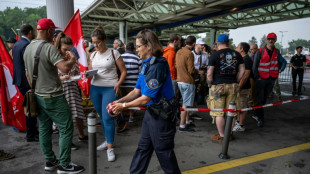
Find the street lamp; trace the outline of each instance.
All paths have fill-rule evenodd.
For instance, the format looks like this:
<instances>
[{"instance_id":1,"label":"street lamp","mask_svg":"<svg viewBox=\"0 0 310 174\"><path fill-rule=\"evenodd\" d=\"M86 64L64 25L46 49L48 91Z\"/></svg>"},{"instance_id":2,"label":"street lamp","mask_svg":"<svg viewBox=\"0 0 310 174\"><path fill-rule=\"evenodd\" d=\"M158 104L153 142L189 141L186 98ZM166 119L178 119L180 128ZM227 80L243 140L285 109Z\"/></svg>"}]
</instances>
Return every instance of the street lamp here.
<instances>
[{"instance_id":1,"label":"street lamp","mask_svg":"<svg viewBox=\"0 0 310 174\"><path fill-rule=\"evenodd\" d=\"M278 31L281 32L281 44L282 48L280 50L281 55L282 54L283 44L283 38L284 34L282 34L289 31Z\"/></svg>"}]
</instances>

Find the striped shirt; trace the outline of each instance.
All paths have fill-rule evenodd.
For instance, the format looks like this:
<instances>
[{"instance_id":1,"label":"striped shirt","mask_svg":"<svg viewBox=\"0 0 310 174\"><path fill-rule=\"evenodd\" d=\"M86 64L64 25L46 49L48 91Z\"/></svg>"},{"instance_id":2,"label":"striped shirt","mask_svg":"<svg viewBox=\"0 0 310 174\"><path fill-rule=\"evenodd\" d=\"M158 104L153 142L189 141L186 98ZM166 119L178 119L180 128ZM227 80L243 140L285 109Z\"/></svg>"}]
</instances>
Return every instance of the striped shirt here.
<instances>
[{"instance_id":1,"label":"striped shirt","mask_svg":"<svg viewBox=\"0 0 310 174\"><path fill-rule=\"evenodd\" d=\"M139 68L142 62L139 57L131 52L127 51L125 53L121 55L125 64L126 70L127 70L127 74L126 78L123 82L121 86L122 87L130 87L134 88L136 84L139 74Z\"/></svg>"}]
</instances>

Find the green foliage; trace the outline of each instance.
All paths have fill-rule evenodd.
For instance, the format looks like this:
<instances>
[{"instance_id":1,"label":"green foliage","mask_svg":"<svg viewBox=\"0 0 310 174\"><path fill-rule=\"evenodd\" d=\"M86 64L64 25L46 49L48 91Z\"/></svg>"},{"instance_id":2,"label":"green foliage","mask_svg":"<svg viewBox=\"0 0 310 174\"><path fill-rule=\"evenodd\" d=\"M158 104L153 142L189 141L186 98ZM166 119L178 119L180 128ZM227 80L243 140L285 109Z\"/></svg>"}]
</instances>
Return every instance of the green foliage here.
<instances>
[{"instance_id":1,"label":"green foliage","mask_svg":"<svg viewBox=\"0 0 310 174\"><path fill-rule=\"evenodd\" d=\"M293 40L288 43L289 45L289 51L295 51L295 50L297 46L301 46L306 48L310 48L310 40L306 41L308 40L300 39L296 39L298 40Z\"/></svg>"},{"instance_id":2,"label":"green foliage","mask_svg":"<svg viewBox=\"0 0 310 174\"><path fill-rule=\"evenodd\" d=\"M259 48L263 48L267 43L267 39L266 35L263 35L263 36L260 41L260 45Z\"/></svg>"},{"instance_id":3,"label":"green foliage","mask_svg":"<svg viewBox=\"0 0 310 174\"><path fill-rule=\"evenodd\" d=\"M250 40L247 42L251 45L252 44L257 44L257 40L256 37L252 36Z\"/></svg>"},{"instance_id":4,"label":"green foliage","mask_svg":"<svg viewBox=\"0 0 310 174\"><path fill-rule=\"evenodd\" d=\"M16 29L19 29L22 24L29 24L33 26L33 28L36 28L36 24L39 19L42 18L46 18L46 6L42 6L44 7L34 8L29 8L21 9L17 7L13 8L7 7L4 11L0 11L0 33L3 40L5 40L9 38L10 37L14 37L15 39L15 35L14 32L10 29L13 28L17 33Z\"/></svg>"}]
</instances>

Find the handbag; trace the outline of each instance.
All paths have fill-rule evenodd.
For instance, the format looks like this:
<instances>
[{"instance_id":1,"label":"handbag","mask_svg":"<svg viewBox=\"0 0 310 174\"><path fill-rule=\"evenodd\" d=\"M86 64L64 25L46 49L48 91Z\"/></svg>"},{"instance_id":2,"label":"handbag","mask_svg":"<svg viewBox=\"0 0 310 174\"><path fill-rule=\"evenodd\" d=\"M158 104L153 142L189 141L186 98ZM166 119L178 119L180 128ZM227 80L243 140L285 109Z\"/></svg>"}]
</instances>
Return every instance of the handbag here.
<instances>
[{"instance_id":1,"label":"handbag","mask_svg":"<svg viewBox=\"0 0 310 174\"><path fill-rule=\"evenodd\" d=\"M37 102L35 96L35 91L36 81L38 77L38 67L40 55L40 53L44 44L47 42L45 41L38 46L34 58L35 59L34 63L34 67L33 72L31 89L28 90L25 95L24 98L22 106L24 106L24 112L26 116L32 117L36 117L38 114Z\"/></svg>"},{"instance_id":2,"label":"handbag","mask_svg":"<svg viewBox=\"0 0 310 174\"><path fill-rule=\"evenodd\" d=\"M117 65L116 62L116 60L113 50L111 50L112 54L115 64L117 71L118 79L120 79L121 74L120 70Z\"/></svg>"}]
</instances>

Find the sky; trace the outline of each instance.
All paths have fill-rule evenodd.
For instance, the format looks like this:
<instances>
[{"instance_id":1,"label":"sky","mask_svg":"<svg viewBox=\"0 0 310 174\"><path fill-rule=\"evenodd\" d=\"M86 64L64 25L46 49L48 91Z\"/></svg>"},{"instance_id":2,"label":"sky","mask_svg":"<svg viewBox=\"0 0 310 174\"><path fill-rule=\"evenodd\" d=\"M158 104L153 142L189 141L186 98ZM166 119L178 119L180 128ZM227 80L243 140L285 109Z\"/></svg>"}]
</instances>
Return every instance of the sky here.
<instances>
[{"instance_id":1,"label":"sky","mask_svg":"<svg viewBox=\"0 0 310 174\"><path fill-rule=\"evenodd\" d=\"M299 19L281 22L246 27L230 30L230 36L233 40L234 44L236 45L241 42L248 42L252 36L255 36L259 44L260 40L265 33L267 35L268 33L273 32L277 34L278 38L277 42L281 43L281 39L283 44L284 48L288 47L288 42L294 40L301 39L310 40L310 18L302 18L304 19ZM33 8L46 5L46 0L0 0L0 11L2 11L8 7L14 8L16 6L20 8L30 7ZM78 8L82 12L95 0L74 0L74 6L75 12ZM282 39L282 35L280 31L288 31L283 33L283 41Z\"/></svg>"}]
</instances>

